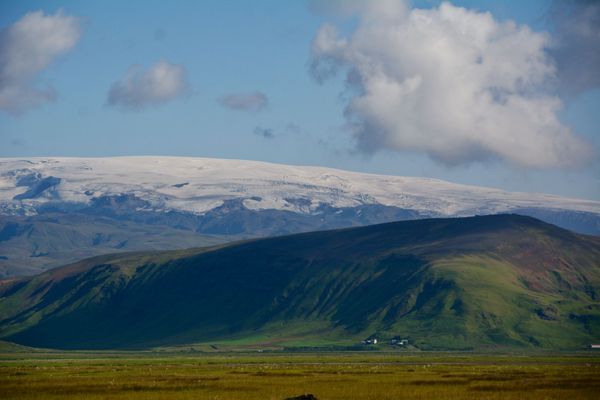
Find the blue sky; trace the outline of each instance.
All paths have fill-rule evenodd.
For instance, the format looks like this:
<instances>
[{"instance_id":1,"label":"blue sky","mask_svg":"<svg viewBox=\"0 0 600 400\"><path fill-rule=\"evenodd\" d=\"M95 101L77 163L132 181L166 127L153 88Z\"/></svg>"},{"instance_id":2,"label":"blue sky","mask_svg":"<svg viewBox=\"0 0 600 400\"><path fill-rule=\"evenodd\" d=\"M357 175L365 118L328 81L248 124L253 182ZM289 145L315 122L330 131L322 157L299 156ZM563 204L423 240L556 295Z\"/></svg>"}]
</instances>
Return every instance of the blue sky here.
<instances>
[{"instance_id":1,"label":"blue sky","mask_svg":"<svg viewBox=\"0 0 600 400\"><path fill-rule=\"evenodd\" d=\"M294 1L180 1L176 3L160 1L0 1L0 23L6 40L16 35L5 34L29 13L43 11L40 18L60 15L75 18L78 29L75 42L37 70L14 83L54 92L53 99L0 112L0 157L59 156L172 155L249 159L294 164L319 165L366 172L441 178L455 182L498 187L510 190L544 192L580 198L600 199L600 167L596 157L600 142L600 91L594 80L571 92L554 89L544 99L560 99L560 107L544 113L559 120L532 126L532 130L556 129L550 144L542 131L539 146L535 135L514 134L514 153L505 146L506 139L488 140L485 136L499 135L490 122L481 132L473 132L474 127L453 127L451 123L438 131L430 127L429 118L459 121L452 115L437 115L435 109L420 111L409 121L422 140L409 143L404 136L404 120L374 111L362 100L386 101L378 91L364 99L378 83L359 60L365 57L387 57L408 53L413 48L382 44L362 46L354 32L364 27L368 32L368 5L345 10L337 3ZM550 1L469 1L453 1L484 23L481 12L490 12L496 27L507 21L514 21L522 28L526 25L532 33L521 33L533 44L545 34L550 44L560 29ZM346 47L343 54L324 47L316 50L313 41L325 25L335 26ZM155 91L144 89L145 73L162 64L175 86L161 86ZM311 61L326 67L333 63L342 71L319 84L310 69ZM405 14L421 8L432 10L432 21L442 14L437 1L418 1ZM535 91L546 90L546 81L566 78L549 71L535 86ZM405 15L391 21L378 21L375 16L375 25L391 29L407 20ZM347 86L348 70L361 75L359 86ZM499 116L483 109L477 120L493 120ZM0 44L0 59L15 56ZM355 100L362 101L362 108L347 107ZM395 63L393 77L404 79ZM410 66L418 69L423 60L417 58ZM512 30L502 28L503 35L510 37ZM455 150L446 151L447 145L457 143ZM394 97L401 109L407 103ZM432 147L440 138L440 147Z\"/></svg>"}]
</instances>

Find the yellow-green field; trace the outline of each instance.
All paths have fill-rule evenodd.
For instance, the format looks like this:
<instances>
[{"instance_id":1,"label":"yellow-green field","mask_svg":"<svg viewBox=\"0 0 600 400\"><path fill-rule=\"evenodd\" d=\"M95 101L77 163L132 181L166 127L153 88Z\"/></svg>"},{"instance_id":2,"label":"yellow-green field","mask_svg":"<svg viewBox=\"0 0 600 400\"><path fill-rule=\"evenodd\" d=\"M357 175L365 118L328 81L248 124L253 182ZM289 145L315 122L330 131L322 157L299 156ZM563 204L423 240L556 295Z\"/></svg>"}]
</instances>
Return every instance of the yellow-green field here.
<instances>
[{"instance_id":1,"label":"yellow-green field","mask_svg":"<svg viewBox=\"0 0 600 400\"><path fill-rule=\"evenodd\" d=\"M12 353L0 355L0 399L185 399L282 399L310 392L319 399L563 399L573 400L600 398L600 356L589 353L574 355L493 355L376 353L252 354L163 355L152 353L89 354L77 353Z\"/></svg>"}]
</instances>

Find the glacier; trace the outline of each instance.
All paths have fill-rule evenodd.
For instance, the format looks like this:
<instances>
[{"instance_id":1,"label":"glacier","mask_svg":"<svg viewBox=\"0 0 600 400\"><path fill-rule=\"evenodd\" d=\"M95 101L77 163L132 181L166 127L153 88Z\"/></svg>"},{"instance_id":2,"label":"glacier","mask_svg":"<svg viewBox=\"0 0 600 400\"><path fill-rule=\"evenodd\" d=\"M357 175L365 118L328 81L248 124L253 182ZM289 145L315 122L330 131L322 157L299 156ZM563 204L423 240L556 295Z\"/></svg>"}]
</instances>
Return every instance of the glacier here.
<instances>
[{"instance_id":1,"label":"glacier","mask_svg":"<svg viewBox=\"0 0 600 400\"><path fill-rule=\"evenodd\" d=\"M33 215L44 205L55 203L89 204L96 199L122 195L128 195L144 201L142 210L157 212L177 211L201 215L222 205L228 200L238 199L248 210L284 210L302 214L317 213L322 205L338 208L356 207L363 205L382 205L411 210L430 216L465 216L504 213L522 209L566 210L600 214L600 202L538 193L510 192L493 188L456 184L437 179L369 174L319 167L285 165L254 161L183 157L136 156L131 157L79 158L0 158L0 215Z\"/></svg>"}]
</instances>

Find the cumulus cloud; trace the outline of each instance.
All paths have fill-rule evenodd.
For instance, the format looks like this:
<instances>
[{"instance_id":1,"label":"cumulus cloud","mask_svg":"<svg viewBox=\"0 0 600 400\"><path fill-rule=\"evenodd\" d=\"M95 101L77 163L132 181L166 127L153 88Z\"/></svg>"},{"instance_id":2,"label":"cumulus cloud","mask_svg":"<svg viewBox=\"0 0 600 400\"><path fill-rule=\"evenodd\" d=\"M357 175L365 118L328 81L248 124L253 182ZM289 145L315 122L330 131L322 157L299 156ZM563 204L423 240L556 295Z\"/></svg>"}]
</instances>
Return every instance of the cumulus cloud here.
<instances>
[{"instance_id":1,"label":"cumulus cloud","mask_svg":"<svg viewBox=\"0 0 600 400\"><path fill-rule=\"evenodd\" d=\"M189 90L185 68L181 65L171 64L163 59L146 70L138 65L134 65L129 68L124 76L117 82L113 83L108 93L107 104L113 106L123 109L130 110L137 110L149 106L162 104L181 96Z\"/></svg>"},{"instance_id":2,"label":"cumulus cloud","mask_svg":"<svg viewBox=\"0 0 600 400\"><path fill-rule=\"evenodd\" d=\"M45 88L37 87L35 83L36 76L53 62L56 58L72 49L79 40L81 31L78 17L65 15L61 10L54 14L45 14L41 11L29 12L13 24L0 31L0 110L13 114L18 114L41 104L52 100L56 97L55 90L49 87Z\"/></svg>"},{"instance_id":3,"label":"cumulus cloud","mask_svg":"<svg viewBox=\"0 0 600 400\"><path fill-rule=\"evenodd\" d=\"M321 82L341 72L345 72L348 98L345 115L359 150L368 153L384 149L421 152L444 164L455 165L477 161L498 160L520 167L549 168L576 168L594 157L590 146L560 121L557 115L563 105L560 98L545 90L555 78L555 65L546 52L550 40L547 34L534 32L526 26L495 20L491 14L468 10L445 3L433 9L410 9L401 2L382 1L370 3L361 11L357 29L346 37L339 34L335 26L327 24L321 27L313 40L310 65L310 72L317 81Z\"/></svg>"},{"instance_id":4,"label":"cumulus cloud","mask_svg":"<svg viewBox=\"0 0 600 400\"><path fill-rule=\"evenodd\" d=\"M600 86L600 0L555 0L550 11L550 17L554 30L554 40L549 50L550 55L555 59L558 72L558 81L561 93L571 96Z\"/></svg>"},{"instance_id":5,"label":"cumulus cloud","mask_svg":"<svg viewBox=\"0 0 600 400\"><path fill-rule=\"evenodd\" d=\"M218 99L219 103L223 106L232 110L241 111L259 112L265 109L268 104L268 98L264 93L257 91L247 93L234 93L223 96Z\"/></svg>"},{"instance_id":6,"label":"cumulus cloud","mask_svg":"<svg viewBox=\"0 0 600 400\"><path fill-rule=\"evenodd\" d=\"M265 128L258 126L254 128L253 133L256 135L266 139L273 139L275 138L275 134L272 128Z\"/></svg>"}]
</instances>

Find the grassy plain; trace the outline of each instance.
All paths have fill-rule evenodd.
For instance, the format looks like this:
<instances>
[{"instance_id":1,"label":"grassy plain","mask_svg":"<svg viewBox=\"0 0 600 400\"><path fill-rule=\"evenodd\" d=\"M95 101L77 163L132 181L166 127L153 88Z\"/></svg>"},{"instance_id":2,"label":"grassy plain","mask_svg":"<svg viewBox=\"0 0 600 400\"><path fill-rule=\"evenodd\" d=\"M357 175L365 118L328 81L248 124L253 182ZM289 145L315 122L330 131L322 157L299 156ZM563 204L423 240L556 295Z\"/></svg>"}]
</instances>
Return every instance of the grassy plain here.
<instances>
[{"instance_id":1,"label":"grassy plain","mask_svg":"<svg viewBox=\"0 0 600 400\"><path fill-rule=\"evenodd\" d=\"M0 399L144 399L230 399L243 400L266 399L279 400L309 392L319 399L367 399L372 400L397 399L596 399L600 390L600 355L589 352L568 355L560 354L499 355L460 353L392 353L370 352L344 353L240 353L214 354L133 352L129 353L35 352L10 351L0 355Z\"/></svg>"}]
</instances>

